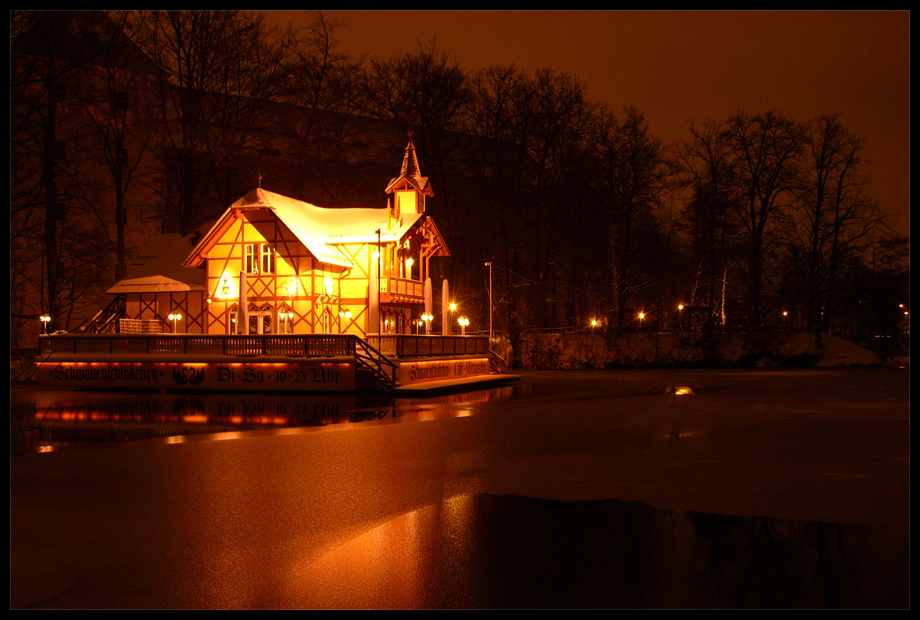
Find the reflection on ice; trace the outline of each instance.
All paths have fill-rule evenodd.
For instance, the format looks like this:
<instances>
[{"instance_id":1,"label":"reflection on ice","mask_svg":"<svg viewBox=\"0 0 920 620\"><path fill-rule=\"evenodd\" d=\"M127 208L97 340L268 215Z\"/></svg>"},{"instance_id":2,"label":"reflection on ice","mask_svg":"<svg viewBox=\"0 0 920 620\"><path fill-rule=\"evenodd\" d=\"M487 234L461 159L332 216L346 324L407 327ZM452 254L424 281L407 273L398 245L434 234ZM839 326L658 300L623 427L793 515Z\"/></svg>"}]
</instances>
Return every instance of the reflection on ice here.
<instances>
[{"instance_id":1,"label":"reflection on ice","mask_svg":"<svg viewBox=\"0 0 920 620\"><path fill-rule=\"evenodd\" d=\"M371 394L304 394L300 395L255 393L147 394L75 392L45 392L34 406L18 413L21 427L29 431L33 449L54 444L78 442L119 442L171 437L183 437L191 435L292 428L312 428L343 424L420 421L468 416L476 412L476 403L510 397L519 386L505 386L483 390L444 395L433 398L394 398Z\"/></svg>"},{"instance_id":2,"label":"reflection on ice","mask_svg":"<svg viewBox=\"0 0 920 620\"><path fill-rule=\"evenodd\" d=\"M617 501L563 502L511 496L463 495L395 517L294 566L290 588L311 595L300 603L311 608L750 608L907 607L907 543L892 533L839 524L656 510L643 503Z\"/></svg>"}]
</instances>

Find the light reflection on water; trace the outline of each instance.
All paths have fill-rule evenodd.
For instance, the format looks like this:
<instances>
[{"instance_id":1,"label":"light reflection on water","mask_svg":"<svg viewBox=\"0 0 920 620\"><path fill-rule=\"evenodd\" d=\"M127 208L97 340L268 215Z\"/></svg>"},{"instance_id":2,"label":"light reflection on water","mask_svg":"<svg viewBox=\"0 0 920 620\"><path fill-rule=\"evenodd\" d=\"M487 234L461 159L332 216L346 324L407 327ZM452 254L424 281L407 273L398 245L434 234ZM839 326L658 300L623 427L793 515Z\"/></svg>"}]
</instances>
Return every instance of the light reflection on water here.
<instances>
[{"instance_id":1,"label":"light reflection on water","mask_svg":"<svg viewBox=\"0 0 920 620\"><path fill-rule=\"evenodd\" d=\"M341 608L830 608L842 607L899 608L909 606L907 535L861 527L828 523L657 510L643 503L614 500L566 502L502 495L463 495L399 516L293 567L286 587L310 595L296 603L308 607Z\"/></svg>"},{"instance_id":2,"label":"light reflection on water","mask_svg":"<svg viewBox=\"0 0 920 620\"><path fill-rule=\"evenodd\" d=\"M184 394L54 391L38 391L18 400L20 406L13 405L14 428L23 428L25 437L14 437L14 441L33 450L73 443L121 442L170 437L177 438L191 435L299 428L323 428L335 425L421 421L467 416L476 412L477 403L512 398L528 388L520 384L437 396L430 398L397 398L371 394L330 394L212 393Z\"/></svg>"}]
</instances>

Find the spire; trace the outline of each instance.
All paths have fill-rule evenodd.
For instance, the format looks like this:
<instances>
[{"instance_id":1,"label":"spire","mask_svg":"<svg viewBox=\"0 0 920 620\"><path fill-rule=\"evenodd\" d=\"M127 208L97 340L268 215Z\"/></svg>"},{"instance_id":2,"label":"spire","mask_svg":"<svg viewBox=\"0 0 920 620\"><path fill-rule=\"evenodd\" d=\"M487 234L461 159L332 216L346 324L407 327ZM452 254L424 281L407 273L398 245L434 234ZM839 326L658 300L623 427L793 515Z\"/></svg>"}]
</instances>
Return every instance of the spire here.
<instances>
[{"instance_id":1,"label":"spire","mask_svg":"<svg viewBox=\"0 0 920 620\"><path fill-rule=\"evenodd\" d=\"M404 159L401 170L401 176L412 178L415 180L419 180L421 176L419 165L417 160L415 148L412 139L412 133L410 130L409 135L409 141L405 151Z\"/></svg>"},{"instance_id":2,"label":"spire","mask_svg":"<svg viewBox=\"0 0 920 620\"><path fill-rule=\"evenodd\" d=\"M386 193L395 194L393 210L396 213L425 213L425 196L434 196L433 192L427 178L422 176L420 170L412 137L413 132L409 131L409 141L406 148L400 174L397 178L391 180L386 189Z\"/></svg>"}]
</instances>

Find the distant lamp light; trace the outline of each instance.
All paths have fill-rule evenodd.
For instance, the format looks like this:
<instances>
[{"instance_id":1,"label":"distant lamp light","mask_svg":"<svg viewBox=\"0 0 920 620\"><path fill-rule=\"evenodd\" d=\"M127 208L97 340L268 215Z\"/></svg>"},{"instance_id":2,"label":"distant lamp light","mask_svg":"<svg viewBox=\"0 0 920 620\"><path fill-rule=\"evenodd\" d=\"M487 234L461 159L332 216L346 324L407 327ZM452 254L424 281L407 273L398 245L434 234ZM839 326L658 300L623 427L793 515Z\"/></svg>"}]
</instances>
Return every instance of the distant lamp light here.
<instances>
[{"instance_id":1,"label":"distant lamp light","mask_svg":"<svg viewBox=\"0 0 920 620\"><path fill-rule=\"evenodd\" d=\"M47 331L48 325L52 318L48 315L41 315L39 318L43 325L43 331L47 336Z\"/></svg>"},{"instance_id":2,"label":"distant lamp light","mask_svg":"<svg viewBox=\"0 0 920 620\"><path fill-rule=\"evenodd\" d=\"M430 334L430 324L434 317L430 314L426 313L421 315L421 319L425 322L426 330L426 334Z\"/></svg>"},{"instance_id":3,"label":"distant lamp light","mask_svg":"<svg viewBox=\"0 0 920 620\"><path fill-rule=\"evenodd\" d=\"M172 313L168 315L168 319L173 323L173 333L176 333L177 327L177 322L182 319L182 315L179 313Z\"/></svg>"},{"instance_id":4,"label":"distant lamp light","mask_svg":"<svg viewBox=\"0 0 920 620\"><path fill-rule=\"evenodd\" d=\"M465 330L466 328L469 324L469 320L466 316L462 316L458 318L458 322L461 327L461 335L465 336Z\"/></svg>"}]
</instances>

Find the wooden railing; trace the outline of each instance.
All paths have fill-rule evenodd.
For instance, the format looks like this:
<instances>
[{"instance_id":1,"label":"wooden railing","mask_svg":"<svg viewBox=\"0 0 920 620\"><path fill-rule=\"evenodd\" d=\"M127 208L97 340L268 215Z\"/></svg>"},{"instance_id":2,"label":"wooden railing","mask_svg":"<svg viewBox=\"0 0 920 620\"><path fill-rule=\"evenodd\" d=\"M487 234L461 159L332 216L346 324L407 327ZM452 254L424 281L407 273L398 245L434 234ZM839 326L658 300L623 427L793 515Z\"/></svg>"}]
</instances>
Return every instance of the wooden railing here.
<instances>
[{"instance_id":1,"label":"wooden railing","mask_svg":"<svg viewBox=\"0 0 920 620\"><path fill-rule=\"evenodd\" d=\"M301 335L213 335L183 334L101 334L97 335L70 334L66 335L40 336L41 354L78 354L82 353L99 354L175 354L179 355L204 354L239 356L290 356L313 357L347 356L354 354L356 336L350 335L307 334Z\"/></svg>"},{"instance_id":2,"label":"wooden railing","mask_svg":"<svg viewBox=\"0 0 920 620\"><path fill-rule=\"evenodd\" d=\"M420 301L424 301L424 283L420 281L389 276L386 276L380 279L381 293L389 295L391 299L394 298L402 298Z\"/></svg>"},{"instance_id":3,"label":"wooden railing","mask_svg":"<svg viewBox=\"0 0 920 620\"><path fill-rule=\"evenodd\" d=\"M39 344L43 356L58 354L133 355L173 354L180 357L184 355L270 356L317 357L354 356L360 340L357 336L346 334L231 335L169 334L69 334L41 336ZM488 338L484 336L433 336L395 335L370 335L365 341L382 355L389 358L424 357L450 355L488 354Z\"/></svg>"}]
</instances>

